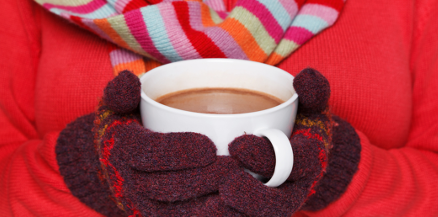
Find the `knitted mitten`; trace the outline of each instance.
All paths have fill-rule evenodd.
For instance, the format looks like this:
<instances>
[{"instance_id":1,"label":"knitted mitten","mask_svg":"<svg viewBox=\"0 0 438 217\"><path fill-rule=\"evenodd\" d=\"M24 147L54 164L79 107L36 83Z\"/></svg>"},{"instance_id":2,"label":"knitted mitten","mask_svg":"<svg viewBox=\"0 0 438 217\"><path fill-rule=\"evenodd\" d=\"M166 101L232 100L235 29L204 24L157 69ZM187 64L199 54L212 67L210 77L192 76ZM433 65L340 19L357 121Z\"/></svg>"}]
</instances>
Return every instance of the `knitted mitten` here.
<instances>
[{"instance_id":1,"label":"knitted mitten","mask_svg":"<svg viewBox=\"0 0 438 217\"><path fill-rule=\"evenodd\" d=\"M80 117L66 126L59 136L56 144L55 151L60 173L63 177L66 185L72 194L76 197L83 203L105 216L125 216L125 214L117 207L107 182L101 178L100 171L100 165L99 158L95 150L93 142L94 136L92 131L95 115L94 113Z\"/></svg>"},{"instance_id":2,"label":"knitted mitten","mask_svg":"<svg viewBox=\"0 0 438 217\"><path fill-rule=\"evenodd\" d=\"M145 129L141 124L138 107L140 99L140 83L136 76L128 72L123 72L108 84L104 91L104 96L95 115L90 115L80 118L69 125L60 135L56 150L61 173L73 195L92 208L101 213L108 216L136 215L147 216L180 216L195 212L210 197L217 196L220 182L229 169L238 168L237 163L229 157L216 157L216 146L205 136L195 133L158 133Z\"/></svg>"},{"instance_id":3,"label":"knitted mitten","mask_svg":"<svg viewBox=\"0 0 438 217\"><path fill-rule=\"evenodd\" d=\"M294 155L294 164L292 172L287 181L277 188L266 187L263 183L255 179L247 173L235 170L226 179L219 189L221 199L220 203L251 216L289 216L299 209L314 210L321 209L338 198L346 189L357 169L359 161L361 148L359 139L353 128L349 124L338 117L332 116L328 109L328 101L330 94L329 82L318 72L312 69L305 69L296 76L293 85L299 96L299 108L293 132L290 140ZM268 140L252 135L244 135L235 139L229 146L230 154L244 167L267 178L272 176L275 166L275 156L272 146Z\"/></svg>"}]
</instances>

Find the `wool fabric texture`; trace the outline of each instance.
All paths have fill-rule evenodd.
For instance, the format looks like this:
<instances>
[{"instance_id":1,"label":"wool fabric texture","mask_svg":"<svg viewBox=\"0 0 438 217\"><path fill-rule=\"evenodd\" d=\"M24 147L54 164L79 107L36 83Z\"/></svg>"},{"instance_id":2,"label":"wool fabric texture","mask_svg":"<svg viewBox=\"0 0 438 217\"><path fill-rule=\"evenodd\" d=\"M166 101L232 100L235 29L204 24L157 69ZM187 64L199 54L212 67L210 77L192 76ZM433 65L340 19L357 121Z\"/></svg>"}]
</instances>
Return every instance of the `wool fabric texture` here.
<instances>
[{"instance_id":1,"label":"wool fabric texture","mask_svg":"<svg viewBox=\"0 0 438 217\"><path fill-rule=\"evenodd\" d=\"M126 70L121 72L120 76L118 76L114 79L108 83L107 87L104 90L103 102L113 111L122 114L131 112L138 107L141 98L140 96L141 86L140 82L136 76Z\"/></svg>"},{"instance_id":2,"label":"wool fabric texture","mask_svg":"<svg viewBox=\"0 0 438 217\"><path fill-rule=\"evenodd\" d=\"M286 183L275 190L269 188L242 176L232 176L230 183L244 182L247 189L224 187L220 192L224 191L226 204L233 203L233 207L237 209L247 209L243 211L252 216L267 216L271 214L275 216L288 216L293 207L316 211L322 209L337 199L344 193L357 169L360 161L361 146L359 137L349 123L337 117L333 117L328 110L328 101L330 94L330 87L328 81L316 70L308 68L301 71L294 79L294 88L299 96L299 106L300 108L290 140L294 154L294 167ZM243 135L232 142L229 147L230 153L244 167L256 173L268 178L272 176L275 167L275 155L271 144L266 139L250 135ZM232 198L237 195L238 199ZM301 201L306 201L304 205Z\"/></svg>"},{"instance_id":3,"label":"wool fabric texture","mask_svg":"<svg viewBox=\"0 0 438 217\"><path fill-rule=\"evenodd\" d=\"M336 200L345 192L354 175L357 171L360 160L361 145L359 136L355 133L354 128L347 122L337 116L333 116L334 125L332 141L333 147L330 151L329 155L328 166L326 172L322 178L317 184L314 189L315 193L309 197L309 198L302 207L305 210L316 211L325 208L327 205Z\"/></svg>"},{"instance_id":4,"label":"wool fabric texture","mask_svg":"<svg viewBox=\"0 0 438 217\"><path fill-rule=\"evenodd\" d=\"M99 200L106 196L112 198L120 209L113 213L114 206L108 210L95 209L103 213L146 216L169 215L181 216L197 214L204 216L223 214L232 215L267 216L265 215L288 216L298 210L303 204L308 196L313 195L315 185L322 177L327 165L327 155L331 138L330 121L327 117L326 112L313 109L314 113L299 114L291 141L295 158L298 162L287 182L277 189L267 187L242 170L232 158L224 156L216 157L214 144L206 137L196 133L155 133L142 127L138 113L139 79L132 73L125 71L109 82L105 89L103 99L95 116L93 132L97 151L102 169L99 173L102 183L83 189L71 184L69 177L75 174L76 163L69 160L59 166L65 177L71 191L82 199L82 194L88 191ZM262 159L260 150L268 150L273 153L271 145L265 139L249 135L245 135L238 138L230 144L230 153L245 167L269 177L274 169L263 171L263 165L258 169L245 164L266 159L270 167L276 158L271 155ZM294 86L303 87L296 90L299 95L303 91L311 91L312 88L326 90L320 97L330 97L328 83L320 73L312 69L305 69L298 75ZM72 139L71 132L78 129L67 127L60 136L60 148L69 148L68 141ZM75 181L85 183L90 182L87 178L76 177ZM99 194L97 187L105 188L107 194ZM261 145L261 149L251 144L257 139ZM97 164L79 167L96 169ZM82 139L79 148L87 144L87 139ZM344 191L351 179L342 181L347 184L339 191ZM119 86L130 87L122 91ZM315 97L309 93L303 97ZM320 103L314 103L315 107L321 107ZM91 138L88 138L88 146L91 146ZM79 119L73 126L83 122ZM109 187L110 195L105 187ZM89 200L85 200L86 204L90 204ZM96 180L96 175L90 175ZM303 102L310 101L303 98ZM91 204L93 208L98 205Z\"/></svg>"},{"instance_id":5,"label":"wool fabric texture","mask_svg":"<svg viewBox=\"0 0 438 217\"><path fill-rule=\"evenodd\" d=\"M78 118L67 126L59 135L55 151L60 173L64 178L65 183L75 197L79 198L80 201L98 212L106 216L122 216L125 214L116 205L114 196L108 187L107 181L101 178L99 173L100 169L100 164L98 155L90 141L93 141L94 137L92 130L94 126L95 113L92 113Z\"/></svg>"},{"instance_id":6,"label":"wool fabric texture","mask_svg":"<svg viewBox=\"0 0 438 217\"><path fill-rule=\"evenodd\" d=\"M132 73L124 71L111 81L105 89L103 99L96 114L93 129L96 148L102 168L101 174L107 182L117 205L127 215L155 216L160 215L183 215L185 209L178 209L170 203L180 201L185 201L215 192L218 190L221 179L233 166L233 161L229 158L216 158L216 148L210 139L205 136L195 133L156 133L146 129L141 125L138 111L124 113L119 111L134 111L138 106L140 91L139 79ZM184 202L186 209L194 209L198 203ZM122 92L120 87L130 87ZM233 167L237 169L237 164Z\"/></svg>"},{"instance_id":7,"label":"wool fabric texture","mask_svg":"<svg viewBox=\"0 0 438 217\"><path fill-rule=\"evenodd\" d=\"M329 103L331 112L349 122L359 136L362 149L358 169L346 190L338 199L320 211L298 211L294 216L433 216L437 213L437 187L433 180L437 180L437 114L438 76L437 72L438 25L431 12L438 10L438 2L434 0L421 0L413 2L392 0L384 1L347 1L336 24L312 38L277 66L296 76L305 67L317 68L330 82L331 92ZM0 42L0 54L0 145L0 216L103 216L73 196L60 173L55 150L59 134L68 124L80 117L95 111L106 85L113 77L107 42L51 13L30 0L5 0L0 8L0 25L3 29ZM210 204L219 204L212 200ZM334 147L330 153L334 155Z\"/></svg>"},{"instance_id":8,"label":"wool fabric texture","mask_svg":"<svg viewBox=\"0 0 438 217\"><path fill-rule=\"evenodd\" d=\"M278 63L315 35L333 24L336 20L344 4L343 0L293 0L289 1L279 0L266 1L262 0L239 0L229 13L222 0L191 1L187 0L159 0L155 1L133 0L117 0L113 1L99 0L70 0L66 1L36 0L37 3L52 12L109 41L110 56L115 75L124 70L129 70L139 75L158 65L182 60L204 58L226 58L243 59L267 63L273 65Z\"/></svg>"},{"instance_id":9,"label":"wool fabric texture","mask_svg":"<svg viewBox=\"0 0 438 217\"><path fill-rule=\"evenodd\" d=\"M299 107L303 102L309 110L304 113L298 113L290 141L294 155L294 166L292 172L286 182L277 188L270 188L255 180L251 177L238 171L226 178L226 182L219 191L224 203L250 216L289 216L301 207L308 197L315 194L315 187L324 175L328 164L328 155L333 143L332 138L332 124L331 115L328 111L327 101L330 95L330 87L328 82L318 71L309 68L300 72L294 80L294 86L299 96ZM229 148L230 154L246 168L265 177L271 177L275 166L275 157L271 144L265 139L249 135L243 135L232 142ZM353 162L345 166L355 171L360 160L356 158ZM356 155L360 157L360 149L351 149L347 144L345 148L349 151L354 151ZM340 179L350 183L352 176L340 176ZM342 188L337 189L343 193L347 185ZM328 198L323 206L332 202ZM355 145L360 147L360 142ZM327 103L321 105L321 101ZM321 187L319 191L325 191ZM332 180L335 184L337 181Z\"/></svg>"}]
</instances>

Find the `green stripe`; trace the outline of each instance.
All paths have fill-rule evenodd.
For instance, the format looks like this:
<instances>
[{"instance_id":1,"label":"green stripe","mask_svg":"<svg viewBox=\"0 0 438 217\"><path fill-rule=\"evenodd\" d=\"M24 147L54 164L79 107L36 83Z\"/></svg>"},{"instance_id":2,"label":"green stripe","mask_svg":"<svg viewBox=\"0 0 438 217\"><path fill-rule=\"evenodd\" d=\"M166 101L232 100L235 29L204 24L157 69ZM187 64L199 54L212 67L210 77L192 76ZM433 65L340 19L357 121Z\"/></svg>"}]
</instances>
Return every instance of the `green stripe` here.
<instances>
[{"instance_id":1,"label":"green stripe","mask_svg":"<svg viewBox=\"0 0 438 217\"><path fill-rule=\"evenodd\" d=\"M217 13L217 12L210 8L209 7L210 14L212 19L215 24L221 24L219 23L223 22L222 18L220 18L220 17Z\"/></svg>"},{"instance_id":2,"label":"green stripe","mask_svg":"<svg viewBox=\"0 0 438 217\"><path fill-rule=\"evenodd\" d=\"M261 48L267 55L271 54L274 49L277 45L274 40L269 34L266 30L263 25L257 17L250 12L244 8L240 6L237 7L232 10L232 13L228 16L237 20L248 29L252 35ZM238 29L233 31L239 31Z\"/></svg>"},{"instance_id":3,"label":"green stripe","mask_svg":"<svg viewBox=\"0 0 438 217\"><path fill-rule=\"evenodd\" d=\"M123 15L121 15L117 16L111 17L107 19L111 26L128 45L129 45L130 49L140 54L149 58L155 59L149 54L144 51L141 46L136 40L134 36L131 33L127 25Z\"/></svg>"},{"instance_id":4,"label":"green stripe","mask_svg":"<svg viewBox=\"0 0 438 217\"><path fill-rule=\"evenodd\" d=\"M286 39L282 39L275 50L275 52L283 57L286 57L298 48L300 47L300 45L292 41Z\"/></svg>"}]
</instances>

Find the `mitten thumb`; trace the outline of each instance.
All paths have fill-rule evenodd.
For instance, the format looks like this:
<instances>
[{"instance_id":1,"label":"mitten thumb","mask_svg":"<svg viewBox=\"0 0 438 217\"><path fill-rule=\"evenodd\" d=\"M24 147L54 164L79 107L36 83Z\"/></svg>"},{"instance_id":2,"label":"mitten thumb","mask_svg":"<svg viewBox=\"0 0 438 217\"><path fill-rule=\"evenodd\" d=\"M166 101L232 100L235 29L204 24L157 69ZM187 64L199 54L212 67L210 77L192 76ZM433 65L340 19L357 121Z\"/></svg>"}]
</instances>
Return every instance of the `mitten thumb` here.
<instances>
[{"instance_id":1,"label":"mitten thumb","mask_svg":"<svg viewBox=\"0 0 438 217\"><path fill-rule=\"evenodd\" d=\"M137 108L139 104L140 100L140 93L141 85L138 77L126 69L125 71L123 71L116 77L108 83L104 90L103 101L110 109L119 114L123 114L131 112Z\"/></svg>"},{"instance_id":2,"label":"mitten thumb","mask_svg":"<svg viewBox=\"0 0 438 217\"><path fill-rule=\"evenodd\" d=\"M314 69L310 68L306 68L299 73L294 79L293 84L294 88L298 95L299 102L298 109L298 113L303 114L307 114L320 113L328 108L328 101L330 97L330 86L328 81L321 73Z\"/></svg>"}]
</instances>

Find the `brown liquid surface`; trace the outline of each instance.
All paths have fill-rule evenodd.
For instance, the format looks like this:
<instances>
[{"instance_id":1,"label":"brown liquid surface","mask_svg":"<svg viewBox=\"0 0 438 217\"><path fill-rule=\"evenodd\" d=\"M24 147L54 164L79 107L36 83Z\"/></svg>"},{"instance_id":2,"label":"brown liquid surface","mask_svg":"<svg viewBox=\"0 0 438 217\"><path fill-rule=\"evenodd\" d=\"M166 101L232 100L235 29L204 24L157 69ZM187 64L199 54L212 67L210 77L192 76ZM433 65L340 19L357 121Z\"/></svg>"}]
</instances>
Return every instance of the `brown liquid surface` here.
<instances>
[{"instance_id":1,"label":"brown liquid surface","mask_svg":"<svg viewBox=\"0 0 438 217\"><path fill-rule=\"evenodd\" d=\"M191 89L179 91L167 94L160 97L155 100L156 101L167 106L183 110L200 113L219 114L236 114L260 111L274 107L284 102L284 101L266 93L244 89L230 88L198 88L196 89Z\"/></svg>"}]
</instances>

